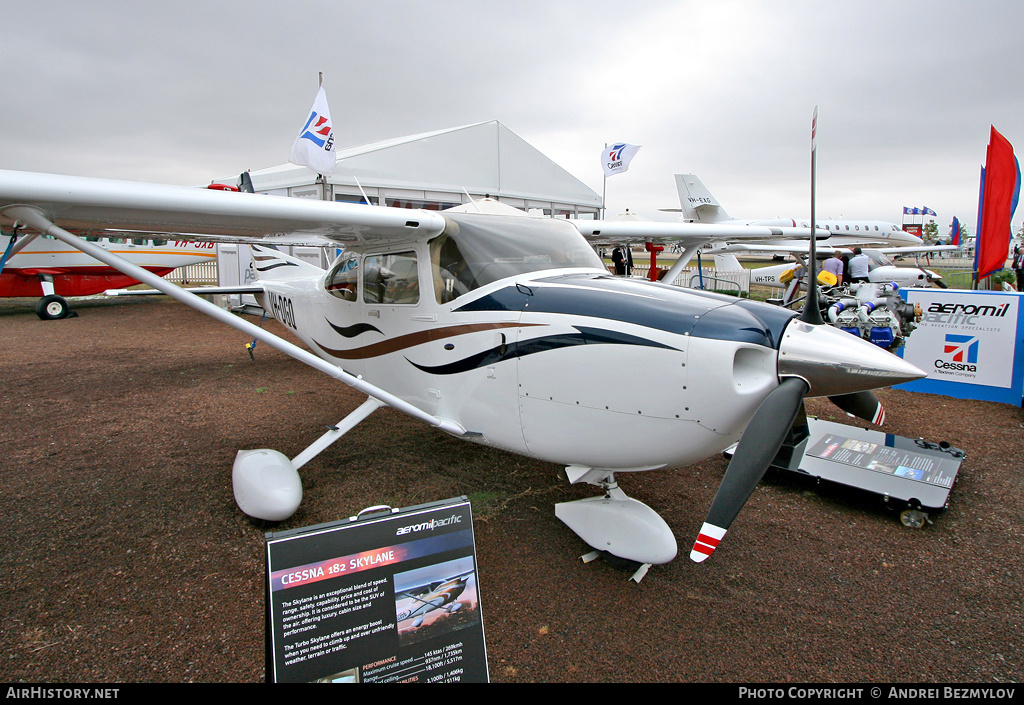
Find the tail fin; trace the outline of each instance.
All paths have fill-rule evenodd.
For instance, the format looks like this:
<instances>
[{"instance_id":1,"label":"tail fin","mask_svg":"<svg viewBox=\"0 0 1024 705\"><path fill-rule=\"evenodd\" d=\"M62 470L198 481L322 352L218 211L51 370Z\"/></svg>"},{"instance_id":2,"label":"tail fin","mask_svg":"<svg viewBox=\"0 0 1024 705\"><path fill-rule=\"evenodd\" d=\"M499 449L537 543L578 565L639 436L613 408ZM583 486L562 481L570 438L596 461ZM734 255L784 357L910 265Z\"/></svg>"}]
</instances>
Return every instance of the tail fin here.
<instances>
[{"instance_id":1,"label":"tail fin","mask_svg":"<svg viewBox=\"0 0 1024 705\"><path fill-rule=\"evenodd\" d=\"M308 262L283 253L272 247L254 245L250 245L253 260L252 264L257 279L289 280L302 278L323 273L323 269Z\"/></svg>"},{"instance_id":2,"label":"tail fin","mask_svg":"<svg viewBox=\"0 0 1024 705\"><path fill-rule=\"evenodd\" d=\"M684 222L694 222L711 223L731 220L731 216L726 212L699 178L692 174L676 174L675 176Z\"/></svg>"}]
</instances>

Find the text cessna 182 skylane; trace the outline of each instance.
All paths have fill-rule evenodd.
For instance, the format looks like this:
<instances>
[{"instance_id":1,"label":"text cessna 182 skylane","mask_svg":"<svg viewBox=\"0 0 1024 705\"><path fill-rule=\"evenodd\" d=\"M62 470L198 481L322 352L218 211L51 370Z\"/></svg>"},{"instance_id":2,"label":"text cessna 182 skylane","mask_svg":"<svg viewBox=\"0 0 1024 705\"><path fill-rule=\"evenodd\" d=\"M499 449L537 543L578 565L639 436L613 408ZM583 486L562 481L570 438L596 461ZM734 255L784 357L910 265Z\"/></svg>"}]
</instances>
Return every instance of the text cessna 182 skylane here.
<instances>
[{"instance_id":1,"label":"text cessna 182 skylane","mask_svg":"<svg viewBox=\"0 0 1024 705\"><path fill-rule=\"evenodd\" d=\"M292 460L272 450L239 451L233 470L234 497L246 515L280 521L294 513L303 494L297 469L383 405L390 405L458 437L563 465L570 480L598 485L604 495L556 505L556 514L591 547L645 567L673 560L678 549L672 531L653 509L623 494L615 474L682 466L707 458L740 440L690 557L701 562L712 552L763 475L802 410L804 396L828 396L843 407L871 420L879 405L869 390L925 376L920 370L886 351L776 306L609 274L589 242L665 241L684 245L684 262L707 240L786 236L780 228L676 223L577 221L533 217L494 201L472 203L437 212L0 170L0 226L55 237L365 393L368 400ZM252 288L267 311L295 332L314 355L67 232L96 233L111 228L174 238L298 242L309 236L345 244L345 252L327 272L263 247L253 248L260 279ZM616 370L620 384L600 384L608 370Z\"/></svg>"}]
</instances>

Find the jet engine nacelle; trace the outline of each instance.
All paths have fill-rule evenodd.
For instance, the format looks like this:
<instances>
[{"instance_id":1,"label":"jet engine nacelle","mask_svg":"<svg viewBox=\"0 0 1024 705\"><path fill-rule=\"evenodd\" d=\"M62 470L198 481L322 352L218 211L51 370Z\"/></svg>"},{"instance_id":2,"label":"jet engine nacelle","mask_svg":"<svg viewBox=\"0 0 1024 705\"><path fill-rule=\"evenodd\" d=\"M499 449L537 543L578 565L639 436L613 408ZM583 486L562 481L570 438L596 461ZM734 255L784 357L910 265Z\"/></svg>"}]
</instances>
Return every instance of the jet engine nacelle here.
<instances>
[{"instance_id":1,"label":"jet engine nacelle","mask_svg":"<svg viewBox=\"0 0 1024 705\"><path fill-rule=\"evenodd\" d=\"M924 270L914 267L901 267L884 265L873 268L869 273L869 281L873 283L893 283L902 288L923 288L929 286L929 278Z\"/></svg>"}]
</instances>

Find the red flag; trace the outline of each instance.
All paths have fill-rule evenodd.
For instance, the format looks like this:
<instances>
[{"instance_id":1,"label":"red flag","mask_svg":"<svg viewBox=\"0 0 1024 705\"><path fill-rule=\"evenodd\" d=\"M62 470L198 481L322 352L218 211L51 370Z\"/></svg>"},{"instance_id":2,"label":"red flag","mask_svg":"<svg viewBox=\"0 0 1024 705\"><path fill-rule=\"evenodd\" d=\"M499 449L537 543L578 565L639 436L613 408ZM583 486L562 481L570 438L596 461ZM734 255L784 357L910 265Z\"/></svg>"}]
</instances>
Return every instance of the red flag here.
<instances>
[{"instance_id":1,"label":"red flag","mask_svg":"<svg viewBox=\"0 0 1024 705\"><path fill-rule=\"evenodd\" d=\"M1004 267L1009 251L1011 236L1010 220L1014 209L1019 181L1019 168L1011 145L993 126L987 151L976 246L976 265L979 280Z\"/></svg>"}]
</instances>

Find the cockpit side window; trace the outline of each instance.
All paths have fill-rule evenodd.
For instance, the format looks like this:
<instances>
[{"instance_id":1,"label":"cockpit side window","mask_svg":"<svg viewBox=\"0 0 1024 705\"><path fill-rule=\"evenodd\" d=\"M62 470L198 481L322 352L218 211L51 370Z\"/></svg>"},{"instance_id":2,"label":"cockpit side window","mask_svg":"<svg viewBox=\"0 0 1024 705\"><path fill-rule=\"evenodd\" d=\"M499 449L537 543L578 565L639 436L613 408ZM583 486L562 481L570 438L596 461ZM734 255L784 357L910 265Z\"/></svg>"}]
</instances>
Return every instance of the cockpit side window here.
<instances>
[{"instance_id":1,"label":"cockpit side window","mask_svg":"<svg viewBox=\"0 0 1024 705\"><path fill-rule=\"evenodd\" d=\"M339 258L328 274L325 280L325 287L328 293L343 300L353 302L357 300L358 272L358 257L354 255Z\"/></svg>"},{"instance_id":2,"label":"cockpit side window","mask_svg":"<svg viewBox=\"0 0 1024 705\"><path fill-rule=\"evenodd\" d=\"M408 252L369 255L364 258L363 269L363 300L367 303L392 304L417 304L419 300L419 285L416 253Z\"/></svg>"},{"instance_id":3,"label":"cockpit side window","mask_svg":"<svg viewBox=\"0 0 1024 705\"><path fill-rule=\"evenodd\" d=\"M444 234L430 241L429 247L431 270L435 299L440 304L445 304L470 291L474 286L471 274L468 268L466 259L453 238Z\"/></svg>"}]
</instances>

